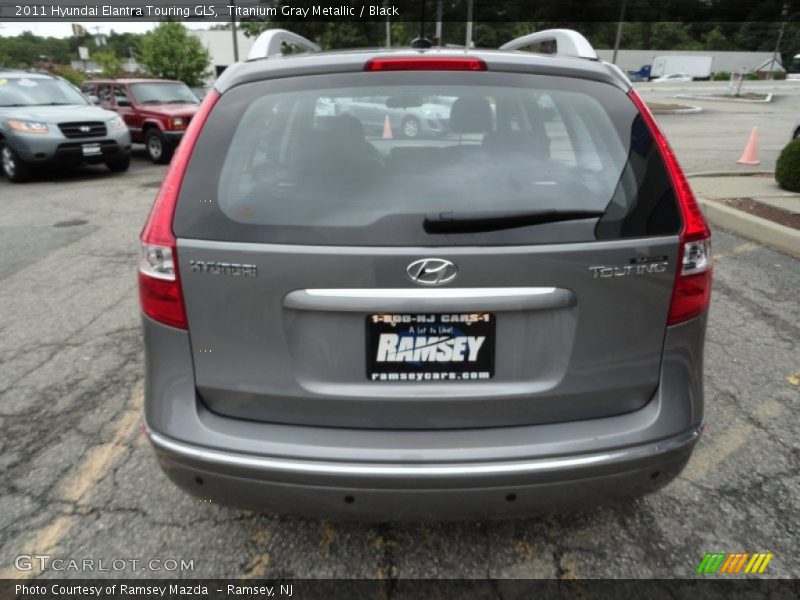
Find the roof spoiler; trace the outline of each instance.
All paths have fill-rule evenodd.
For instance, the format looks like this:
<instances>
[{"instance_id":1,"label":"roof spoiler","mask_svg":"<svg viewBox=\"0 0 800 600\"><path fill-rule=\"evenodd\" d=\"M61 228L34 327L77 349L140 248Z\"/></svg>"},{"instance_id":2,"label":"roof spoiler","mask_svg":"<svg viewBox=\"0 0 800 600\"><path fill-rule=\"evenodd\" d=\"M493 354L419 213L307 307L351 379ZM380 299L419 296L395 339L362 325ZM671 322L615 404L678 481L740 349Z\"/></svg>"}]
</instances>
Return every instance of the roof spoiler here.
<instances>
[{"instance_id":1,"label":"roof spoiler","mask_svg":"<svg viewBox=\"0 0 800 600\"><path fill-rule=\"evenodd\" d=\"M304 37L289 31L281 29L270 29L260 34L256 39L248 55L248 60L254 60L282 54L282 44L285 43L294 45L302 48L307 51L314 52L319 52L321 49L319 45L309 40Z\"/></svg>"},{"instance_id":2,"label":"roof spoiler","mask_svg":"<svg viewBox=\"0 0 800 600\"><path fill-rule=\"evenodd\" d=\"M544 42L555 42L557 54L589 59L598 60L598 56L589 41L582 35L576 31L568 29L550 29L529 34L510 41L503 45L498 49L509 51L517 50L532 45Z\"/></svg>"}]
</instances>

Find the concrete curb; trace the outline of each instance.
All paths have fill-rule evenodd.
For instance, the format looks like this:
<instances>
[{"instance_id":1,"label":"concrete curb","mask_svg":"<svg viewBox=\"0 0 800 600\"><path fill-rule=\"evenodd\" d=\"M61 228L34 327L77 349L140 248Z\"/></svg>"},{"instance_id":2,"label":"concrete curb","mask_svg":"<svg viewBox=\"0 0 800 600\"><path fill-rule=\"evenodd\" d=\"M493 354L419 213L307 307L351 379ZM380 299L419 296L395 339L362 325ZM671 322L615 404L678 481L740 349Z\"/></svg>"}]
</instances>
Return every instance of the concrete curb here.
<instances>
[{"instance_id":1,"label":"concrete curb","mask_svg":"<svg viewBox=\"0 0 800 600\"><path fill-rule=\"evenodd\" d=\"M691 173L686 175L688 179L695 178L729 177L736 177L740 176L744 177L753 176L757 176L761 177L766 176L775 176L773 171L709 171L707 172L703 172Z\"/></svg>"},{"instance_id":2,"label":"concrete curb","mask_svg":"<svg viewBox=\"0 0 800 600\"><path fill-rule=\"evenodd\" d=\"M669 115L690 114L694 114L703 112L704 108L697 106L688 106L688 107L680 109L656 110L652 110L654 115Z\"/></svg>"},{"instance_id":3,"label":"concrete curb","mask_svg":"<svg viewBox=\"0 0 800 600\"><path fill-rule=\"evenodd\" d=\"M680 94L675 96L675 98L688 99L702 100L714 102L748 103L768 103L773 101L773 93L768 93L766 98L762 100L755 100L730 97L732 98L725 98L717 96Z\"/></svg>"},{"instance_id":4,"label":"concrete curb","mask_svg":"<svg viewBox=\"0 0 800 600\"><path fill-rule=\"evenodd\" d=\"M778 251L800 258L800 231L773 222L727 206L721 203L699 197L698 201L705 215L710 222L720 227L753 240Z\"/></svg>"}]
</instances>

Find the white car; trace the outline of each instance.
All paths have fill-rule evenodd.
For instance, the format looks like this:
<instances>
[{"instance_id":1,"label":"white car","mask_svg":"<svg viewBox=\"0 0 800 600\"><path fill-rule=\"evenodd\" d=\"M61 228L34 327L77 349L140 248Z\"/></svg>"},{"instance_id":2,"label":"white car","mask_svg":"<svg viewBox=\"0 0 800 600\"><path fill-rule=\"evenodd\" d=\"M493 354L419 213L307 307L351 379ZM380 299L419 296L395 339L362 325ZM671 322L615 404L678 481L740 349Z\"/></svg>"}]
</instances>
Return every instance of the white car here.
<instances>
[{"instance_id":1,"label":"white car","mask_svg":"<svg viewBox=\"0 0 800 600\"><path fill-rule=\"evenodd\" d=\"M675 83L680 82L686 82L693 81L693 78L691 76L684 73L671 73L658 78L653 79L652 82L658 82L656 83L667 82L671 82Z\"/></svg>"},{"instance_id":2,"label":"white car","mask_svg":"<svg viewBox=\"0 0 800 600\"><path fill-rule=\"evenodd\" d=\"M798 119L794 124L792 130L792 140L796 139L796 138L800 137L800 119Z\"/></svg>"}]
</instances>

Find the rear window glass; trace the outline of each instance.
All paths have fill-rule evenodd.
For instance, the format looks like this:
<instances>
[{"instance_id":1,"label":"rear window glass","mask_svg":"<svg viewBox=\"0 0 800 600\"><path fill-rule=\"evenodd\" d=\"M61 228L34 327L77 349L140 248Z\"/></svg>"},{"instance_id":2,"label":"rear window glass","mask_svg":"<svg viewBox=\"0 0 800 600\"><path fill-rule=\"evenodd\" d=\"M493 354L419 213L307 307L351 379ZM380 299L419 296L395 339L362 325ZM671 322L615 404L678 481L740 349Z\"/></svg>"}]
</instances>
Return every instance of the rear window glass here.
<instances>
[{"instance_id":1,"label":"rear window glass","mask_svg":"<svg viewBox=\"0 0 800 600\"><path fill-rule=\"evenodd\" d=\"M647 174L651 148L640 148L646 161L637 167L630 159L636 110L622 92L606 84L556 77L497 73L367 73L347 75L306 77L251 84L231 90L219 100L199 140L184 182L175 226L178 236L265 242L390 245L541 243L625 236L624 220L636 210L641 185ZM424 233L422 224L427 214L572 210L609 211L602 228L596 219L531 226L502 231L449 235ZM660 225L639 230L639 236L676 231L675 215L665 229L662 216ZM663 172L661 186L649 203L657 203L671 192Z\"/></svg>"}]
</instances>

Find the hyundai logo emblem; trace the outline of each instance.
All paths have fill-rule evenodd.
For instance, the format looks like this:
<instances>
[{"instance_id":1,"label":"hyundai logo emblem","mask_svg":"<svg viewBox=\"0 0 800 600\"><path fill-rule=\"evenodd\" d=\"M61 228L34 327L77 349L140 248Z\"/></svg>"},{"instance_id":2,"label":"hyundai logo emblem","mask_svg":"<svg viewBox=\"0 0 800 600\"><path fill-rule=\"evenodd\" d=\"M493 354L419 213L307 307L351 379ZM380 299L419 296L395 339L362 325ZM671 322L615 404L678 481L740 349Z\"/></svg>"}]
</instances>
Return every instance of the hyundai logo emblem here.
<instances>
[{"instance_id":1,"label":"hyundai logo emblem","mask_svg":"<svg viewBox=\"0 0 800 600\"><path fill-rule=\"evenodd\" d=\"M436 258L428 258L415 261L408 265L406 272L409 278L415 283L428 286L441 285L451 282L457 277L458 270L455 264L447 260Z\"/></svg>"},{"instance_id":2,"label":"hyundai logo emblem","mask_svg":"<svg viewBox=\"0 0 800 600\"><path fill-rule=\"evenodd\" d=\"M91 131L91 127L86 125L83 125L79 127L79 130L84 133L87 133Z\"/></svg>"}]
</instances>

